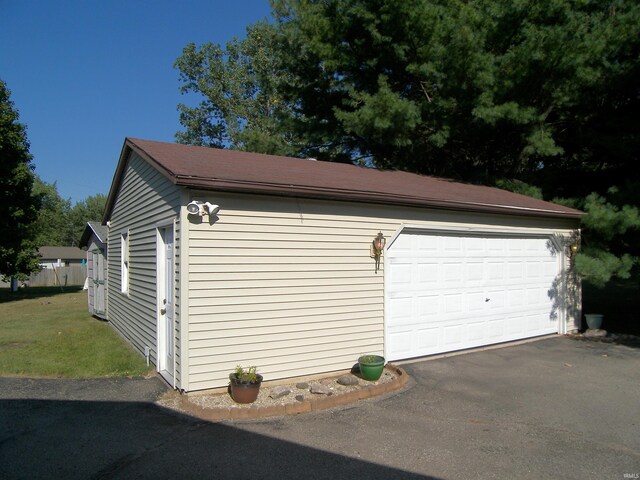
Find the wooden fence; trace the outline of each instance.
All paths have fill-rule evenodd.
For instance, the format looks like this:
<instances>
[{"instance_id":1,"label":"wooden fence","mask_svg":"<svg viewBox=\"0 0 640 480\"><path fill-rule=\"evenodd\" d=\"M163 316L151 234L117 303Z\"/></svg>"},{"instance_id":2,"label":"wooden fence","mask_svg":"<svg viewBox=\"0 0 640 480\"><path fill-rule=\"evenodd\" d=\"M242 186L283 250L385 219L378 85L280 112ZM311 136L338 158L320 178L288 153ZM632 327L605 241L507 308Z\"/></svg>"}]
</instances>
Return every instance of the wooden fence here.
<instances>
[{"instance_id":1,"label":"wooden fence","mask_svg":"<svg viewBox=\"0 0 640 480\"><path fill-rule=\"evenodd\" d=\"M26 283L30 286L83 286L87 275L87 268L79 265L72 265L74 266L58 267L47 269L42 269L41 271L32 274Z\"/></svg>"}]
</instances>

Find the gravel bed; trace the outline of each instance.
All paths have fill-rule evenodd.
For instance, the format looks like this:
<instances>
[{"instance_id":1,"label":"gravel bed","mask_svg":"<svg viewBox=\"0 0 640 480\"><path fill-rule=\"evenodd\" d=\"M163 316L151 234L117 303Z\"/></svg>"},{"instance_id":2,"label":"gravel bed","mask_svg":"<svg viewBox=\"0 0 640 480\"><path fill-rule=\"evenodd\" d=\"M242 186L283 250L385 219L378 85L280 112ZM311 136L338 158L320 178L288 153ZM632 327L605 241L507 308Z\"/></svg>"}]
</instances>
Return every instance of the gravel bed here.
<instances>
[{"instance_id":1,"label":"gravel bed","mask_svg":"<svg viewBox=\"0 0 640 480\"><path fill-rule=\"evenodd\" d=\"M348 374L303 382L293 380L289 383L271 386L267 383L262 384L257 400L253 403L246 405L235 403L228 393L207 394L203 393L186 394L188 401L193 404L205 409L248 408L259 408L290 404L305 400L310 400L328 395L338 395L380 384L391 382L397 378L397 374L390 369L386 368L379 380L374 382L364 380L352 374ZM178 394L166 396L157 403L170 408L179 408L180 401ZM321 394L311 393L311 387L318 384L329 387L329 394ZM287 386L291 393L279 398L270 397L274 389L281 389ZM348 376L357 379L357 384L351 385L342 385L337 382L338 378Z\"/></svg>"}]
</instances>

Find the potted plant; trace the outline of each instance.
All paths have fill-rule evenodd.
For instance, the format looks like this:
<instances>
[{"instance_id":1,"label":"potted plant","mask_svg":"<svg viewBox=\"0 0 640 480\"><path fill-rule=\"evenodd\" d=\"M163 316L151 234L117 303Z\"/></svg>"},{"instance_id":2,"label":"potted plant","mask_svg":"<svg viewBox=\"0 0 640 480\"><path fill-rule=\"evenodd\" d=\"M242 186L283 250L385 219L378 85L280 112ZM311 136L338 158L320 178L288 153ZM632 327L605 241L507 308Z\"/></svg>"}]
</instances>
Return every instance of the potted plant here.
<instances>
[{"instance_id":1,"label":"potted plant","mask_svg":"<svg viewBox=\"0 0 640 480\"><path fill-rule=\"evenodd\" d=\"M253 403L257 398L261 383L263 379L262 375L256 373L257 369L255 366L251 366L244 368L238 365L233 373L229 373L230 385L230 393L233 400L238 403L244 404Z\"/></svg>"},{"instance_id":2,"label":"potted plant","mask_svg":"<svg viewBox=\"0 0 640 480\"><path fill-rule=\"evenodd\" d=\"M600 329L602 325L603 318L603 314L585 314L585 319L589 330L590 329Z\"/></svg>"},{"instance_id":3,"label":"potted plant","mask_svg":"<svg viewBox=\"0 0 640 480\"><path fill-rule=\"evenodd\" d=\"M359 357L358 361L360 372L361 377L366 380L373 381L377 381L382 374L384 367L385 361L384 357L377 355L365 355L360 357Z\"/></svg>"}]
</instances>

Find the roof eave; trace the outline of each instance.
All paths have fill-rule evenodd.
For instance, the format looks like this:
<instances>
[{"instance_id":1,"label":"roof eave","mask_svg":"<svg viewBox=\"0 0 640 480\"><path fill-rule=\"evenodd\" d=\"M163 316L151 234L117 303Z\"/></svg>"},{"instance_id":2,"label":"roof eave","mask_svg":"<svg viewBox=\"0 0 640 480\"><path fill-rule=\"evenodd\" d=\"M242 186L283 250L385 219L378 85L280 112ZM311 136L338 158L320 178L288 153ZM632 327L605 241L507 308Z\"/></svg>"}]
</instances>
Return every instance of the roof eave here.
<instances>
[{"instance_id":1,"label":"roof eave","mask_svg":"<svg viewBox=\"0 0 640 480\"><path fill-rule=\"evenodd\" d=\"M451 210L498 214L515 214L528 217L559 218L579 220L583 213L579 211L563 211L536 209L505 205L482 204L447 200L428 199L373 192L345 191L330 190L292 185L282 185L262 184L221 180L216 181L178 176L176 180L176 184L183 187L234 193L248 193L342 201L355 201L361 203L368 203L412 207L427 207Z\"/></svg>"}]
</instances>

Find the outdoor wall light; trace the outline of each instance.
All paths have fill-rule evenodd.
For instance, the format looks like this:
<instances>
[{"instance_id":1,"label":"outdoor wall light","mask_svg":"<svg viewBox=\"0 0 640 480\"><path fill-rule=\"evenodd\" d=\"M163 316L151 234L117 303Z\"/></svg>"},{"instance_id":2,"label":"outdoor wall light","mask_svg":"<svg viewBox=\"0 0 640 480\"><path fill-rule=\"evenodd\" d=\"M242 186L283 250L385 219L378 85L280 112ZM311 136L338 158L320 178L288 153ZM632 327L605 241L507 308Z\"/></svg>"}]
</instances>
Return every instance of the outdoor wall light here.
<instances>
[{"instance_id":1,"label":"outdoor wall light","mask_svg":"<svg viewBox=\"0 0 640 480\"><path fill-rule=\"evenodd\" d=\"M564 237L561 241L561 245L564 247L566 254L570 261L572 261L580 249L580 245L579 236L573 234L568 237Z\"/></svg>"},{"instance_id":2,"label":"outdoor wall light","mask_svg":"<svg viewBox=\"0 0 640 480\"><path fill-rule=\"evenodd\" d=\"M380 231L374 239L370 247L370 256L375 259L375 274L379 270L380 258L383 252L386 242L385 238L381 231Z\"/></svg>"},{"instance_id":3,"label":"outdoor wall light","mask_svg":"<svg viewBox=\"0 0 640 480\"><path fill-rule=\"evenodd\" d=\"M187 210L189 214L198 215L202 216L206 214L210 216L217 213L220 209L219 205L212 204L209 202L203 202L194 200L190 202L187 206Z\"/></svg>"}]
</instances>

